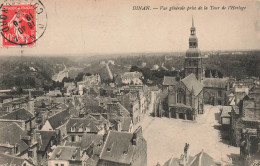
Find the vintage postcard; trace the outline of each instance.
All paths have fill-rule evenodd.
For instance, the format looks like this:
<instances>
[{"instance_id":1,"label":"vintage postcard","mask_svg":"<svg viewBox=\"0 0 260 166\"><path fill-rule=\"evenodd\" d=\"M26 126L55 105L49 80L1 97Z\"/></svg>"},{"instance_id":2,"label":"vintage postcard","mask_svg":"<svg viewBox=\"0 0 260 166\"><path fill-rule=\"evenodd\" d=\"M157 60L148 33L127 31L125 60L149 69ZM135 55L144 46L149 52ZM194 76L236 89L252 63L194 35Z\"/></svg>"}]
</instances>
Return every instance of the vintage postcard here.
<instances>
[{"instance_id":1,"label":"vintage postcard","mask_svg":"<svg viewBox=\"0 0 260 166\"><path fill-rule=\"evenodd\" d=\"M260 0L0 0L0 166L260 166Z\"/></svg>"}]
</instances>

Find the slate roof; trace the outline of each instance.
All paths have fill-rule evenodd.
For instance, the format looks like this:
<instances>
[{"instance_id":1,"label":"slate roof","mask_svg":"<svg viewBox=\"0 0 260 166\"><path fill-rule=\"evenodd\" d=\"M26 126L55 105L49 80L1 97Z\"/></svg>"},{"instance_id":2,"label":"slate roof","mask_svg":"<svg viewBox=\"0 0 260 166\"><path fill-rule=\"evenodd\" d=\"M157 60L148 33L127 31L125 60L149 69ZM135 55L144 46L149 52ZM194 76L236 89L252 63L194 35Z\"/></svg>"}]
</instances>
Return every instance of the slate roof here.
<instances>
[{"instance_id":1,"label":"slate roof","mask_svg":"<svg viewBox=\"0 0 260 166\"><path fill-rule=\"evenodd\" d=\"M9 166L22 166L25 161L26 160L19 157L12 156L7 154L0 153L0 165ZM27 163L28 165L28 162L26 159ZM31 165L33 165L32 163Z\"/></svg>"},{"instance_id":2,"label":"slate roof","mask_svg":"<svg viewBox=\"0 0 260 166\"><path fill-rule=\"evenodd\" d=\"M75 146L81 148L81 150L86 150L88 152L89 150L93 150L93 153L98 156L99 156L101 152L104 145L103 139L103 135L93 134L85 133L82 138L81 142L66 142L65 145L68 146Z\"/></svg>"},{"instance_id":3,"label":"slate roof","mask_svg":"<svg viewBox=\"0 0 260 166\"><path fill-rule=\"evenodd\" d=\"M179 165L180 159L172 157L172 158L167 161L162 165L164 166L181 166ZM193 157L190 156L187 163L189 163L187 165L192 161Z\"/></svg>"},{"instance_id":4,"label":"slate roof","mask_svg":"<svg viewBox=\"0 0 260 166\"><path fill-rule=\"evenodd\" d=\"M191 93L192 90L193 89L195 97L196 96L203 90L203 85L197 80L195 75L193 73L183 79L181 81Z\"/></svg>"},{"instance_id":5,"label":"slate roof","mask_svg":"<svg viewBox=\"0 0 260 166\"><path fill-rule=\"evenodd\" d=\"M100 113L91 113L90 116L91 116L97 120L100 121L106 121L106 118Z\"/></svg>"},{"instance_id":6,"label":"slate roof","mask_svg":"<svg viewBox=\"0 0 260 166\"><path fill-rule=\"evenodd\" d=\"M110 131L109 131L105 144L100 155L100 159L113 162L125 164L130 164L132 160L133 155L135 150L135 146L133 145L132 144L133 133L111 131Z\"/></svg>"},{"instance_id":7,"label":"slate roof","mask_svg":"<svg viewBox=\"0 0 260 166\"><path fill-rule=\"evenodd\" d=\"M121 122L121 131L127 131L127 133L130 129L132 122L132 121L131 117L115 117L109 120L111 121L109 122L114 123L118 123L118 121Z\"/></svg>"},{"instance_id":8,"label":"slate roof","mask_svg":"<svg viewBox=\"0 0 260 166\"><path fill-rule=\"evenodd\" d=\"M107 108L109 113L114 113L118 115L118 116L129 117L130 117L130 114L128 110L122 105L118 102L119 103L114 103L108 104Z\"/></svg>"},{"instance_id":9,"label":"slate roof","mask_svg":"<svg viewBox=\"0 0 260 166\"><path fill-rule=\"evenodd\" d=\"M17 104L27 103L28 101L28 97L21 97L23 98L13 99L13 100L2 104L2 107L6 107Z\"/></svg>"},{"instance_id":10,"label":"slate roof","mask_svg":"<svg viewBox=\"0 0 260 166\"><path fill-rule=\"evenodd\" d=\"M122 131L129 131L131 126L132 120L130 117L120 117L121 123Z\"/></svg>"},{"instance_id":11,"label":"slate roof","mask_svg":"<svg viewBox=\"0 0 260 166\"><path fill-rule=\"evenodd\" d=\"M73 156L75 156L75 160L80 160L80 148L71 146L59 146L55 148L50 158L48 159L51 160L65 160L67 161L72 160Z\"/></svg>"},{"instance_id":12,"label":"slate roof","mask_svg":"<svg viewBox=\"0 0 260 166\"><path fill-rule=\"evenodd\" d=\"M86 111L84 112L89 113L102 113L106 110L102 107L97 105L87 105L85 108Z\"/></svg>"},{"instance_id":13,"label":"slate roof","mask_svg":"<svg viewBox=\"0 0 260 166\"><path fill-rule=\"evenodd\" d=\"M49 118L48 119L49 122L53 129L55 129L61 126L62 125L69 119L70 115L69 111L68 109L63 111L56 113L58 114L55 114Z\"/></svg>"},{"instance_id":14,"label":"slate roof","mask_svg":"<svg viewBox=\"0 0 260 166\"><path fill-rule=\"evenodd\" d=\"M217 166L212 157L210 156L202 150L202 151L193 157L191 156L189 156L188 160L186 165L189 166ZM165 166L179 166L179 163L181 160L182 159L174 158L173 157L167 161L162 165Z\"/></svg>"},{"instance_id":15,"label":"slate roof","mask_svg":"<svg viewBox=\"0 0 260 166\"><path fill-rule=\"evenodd\" d=\"M26 131L22 130L22 128L15 123L11 123L11 124L5 127L0 128L0 144L3 145L8 145L15 146L13 145L18 144L20 149L20 152L22 152L28 149L29 147L24 141L20 139L20 138L24 136L28 136Z\"/></svg>"},{"instance_id":16,"label":"slate roof","mask_svg":"<svg viewBox=\"0 0 260 166\"><path fill-rule=\"evenodd\" d=\"M179 166L179 159L177 158L170 158L170 159L166 161L163 165L164 166Z\"/></svg>"},{"instance_id":17,"label":"slate roof","mask_svg":"<svg viewBox=\"0 0 260 166\"><path fill-rule=\"evenodd\" d=\"M1 119L17 120L22 120L26 121L33 117L34 117L34 115L28 111L24 109L18 109L1 117L0 118Z\"/></svg>"},{"instance_id":18,"label":"slate roof","mask_svg":"<svg viewBox=\"0 0 260 166\"><path fill-rule=\"evenodd\" d=\"M40 136L40 140L38 140L38 142L40 146L38 150L39 151L45 151L49 143L53 138L54 140L55 135L55 131L49 131L37 130L36 133L38 133Z\"/></svg>"},{"instance_id":19,"label":"slate roof","mask_svg":"<svg viewBox=\"0 0 260 166\"><path fill-rule=\"evenodd\" d=\"M166 86L175 85L177 84L176 77L164 76L164 79L162 84Z\"/></svg>"},{"instance_id":20,"label":"slate roof","mask_svg":"<svg viewBox=\"0 0 260 166\"><path fill-rule=\"evenodd\" d=\"M93 146L94 154L99 155L100 155L101 152L104 144L103 141L103 135L93 134L89 134L87 133L83 135L81 143L81 148L85 149L91 147L89 146Z\"/></svg>"},{"instance_id":21,"label":"slate roof","mask_svg":"<svg viewBox=\"0 0 260 166\"><path fill-rule=\"evenodd\" d=\"M95 119L88 117L86 118L71 118L69 119L67 125L66 123L67 132L71 132L71 128L74 127L75 127L75 131L73 132L80 132L79 129L83 128L82 129L81 133L82 132L86 132L85 130L87 127L90 131L87 132L95 133L100 132L98 131L102 130L103 121L99 121Z\"/></svg>"},{"instance_id":22,"label":"slate roof","mask_svg":"<svg viewBox=\"0 0 260 166\"><path fill-rule=\"evenodd\" d=\"M195 156L193 159L193 161L188 165L191 166L217 166L212 157L210 156L202 150L201 152L196 155Z\"/></svg>"},{"instance_id":23,"label":"slate roof","mask_svg":"<svg viewBox=\"0 0 260 166\"><path fill-rule=\"evenodd\" d=\"M228 83L228 78L204 78L202 81L202 82L204 86L204 87L217 88L225 89Z\"/></svg>"}]
</instances>

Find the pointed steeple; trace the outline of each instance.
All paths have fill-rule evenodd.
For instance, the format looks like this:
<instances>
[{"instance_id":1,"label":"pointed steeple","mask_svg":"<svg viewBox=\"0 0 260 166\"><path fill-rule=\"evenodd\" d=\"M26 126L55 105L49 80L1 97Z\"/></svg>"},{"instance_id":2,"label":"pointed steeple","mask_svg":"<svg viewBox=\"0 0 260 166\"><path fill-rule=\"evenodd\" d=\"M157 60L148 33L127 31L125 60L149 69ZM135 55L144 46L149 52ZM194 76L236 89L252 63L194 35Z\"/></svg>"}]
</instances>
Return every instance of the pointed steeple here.
<instances>
[{"instance_id":1,"label":"pointed steeple","mask_svg":"<svg viewBox=\"0 0 260 166\"><path fill-rule=\"evenodd\" d=\"M192 27L194 27L194 20L192 15Z\"/></svg>"},{"instance_id":2,"label":"pointed steeple","mask_svg":"<svg viewBox=\"0 0 260 166\"><path fill-rule=\"evenodd\" d=\"M191 33L191 36L196 35L196 29L194 25L194 20L192 15L192 25L190 29Z\"/></svg>"}]
</instances>

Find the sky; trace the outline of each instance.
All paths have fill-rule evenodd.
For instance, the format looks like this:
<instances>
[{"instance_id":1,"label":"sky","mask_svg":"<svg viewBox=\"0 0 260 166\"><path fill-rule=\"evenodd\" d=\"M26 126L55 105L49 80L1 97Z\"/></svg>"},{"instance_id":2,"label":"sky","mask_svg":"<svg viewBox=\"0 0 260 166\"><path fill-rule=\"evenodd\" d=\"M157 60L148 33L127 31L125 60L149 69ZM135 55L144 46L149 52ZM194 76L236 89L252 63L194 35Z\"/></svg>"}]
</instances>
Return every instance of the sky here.
<instances>
[{"instance_id":1,"label":"sky","mask_svg":"<svg viewBox=\"0 0 260 166\"><path fill-rule=\"evenodd\" d=\"M41 0L45 7L48 18L46 30L44 34L36 43L35 47L22 47L0 48L0 55L21 55L21 50L23 50L23 55L52 55L56 56L69 55L83 55L88 56L98 54L143 53L152 52L173 52L186 51L188 47L188 40L190 33L190 29L193 15L198 41L199 49L203 51L219 50L248 49L260 49L260 0L157 0L60 0ZM244 11L238 10L201 10L185 11L176 10L172 11L166 10L159 10L161 6L169 7L174 6L185 7L194 6L198 7L211 6L227 7L231 5L247 7ZM133 6L151 6L151 8L159 8L145 11L132 10Z\"/></svg>"}]
</instances>

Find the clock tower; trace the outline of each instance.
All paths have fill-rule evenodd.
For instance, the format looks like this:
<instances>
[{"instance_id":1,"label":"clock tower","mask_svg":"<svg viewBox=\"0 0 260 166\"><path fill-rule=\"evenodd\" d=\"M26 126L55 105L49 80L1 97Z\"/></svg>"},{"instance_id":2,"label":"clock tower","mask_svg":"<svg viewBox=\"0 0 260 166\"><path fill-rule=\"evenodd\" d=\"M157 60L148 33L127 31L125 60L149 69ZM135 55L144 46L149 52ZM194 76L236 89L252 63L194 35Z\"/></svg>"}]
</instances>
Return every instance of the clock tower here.
<instances>
[{"instance_id":1,"label":"clock tower","mask_svg":"<svg viewBox=\"0 0 260 166\"><path fill-rule=\"evenodd\" d=\"M190 29L191 35L190 33L189 42L189 48L186 53L184 67L184 71L185 77L192 73L196 76L196 77L200 82L203 78L203 74L202 59L200 50L198 48L198 40L196 36L196 29L194 25L194 21L192 17L192 26Z\"/></svg>"}]
</instances>

